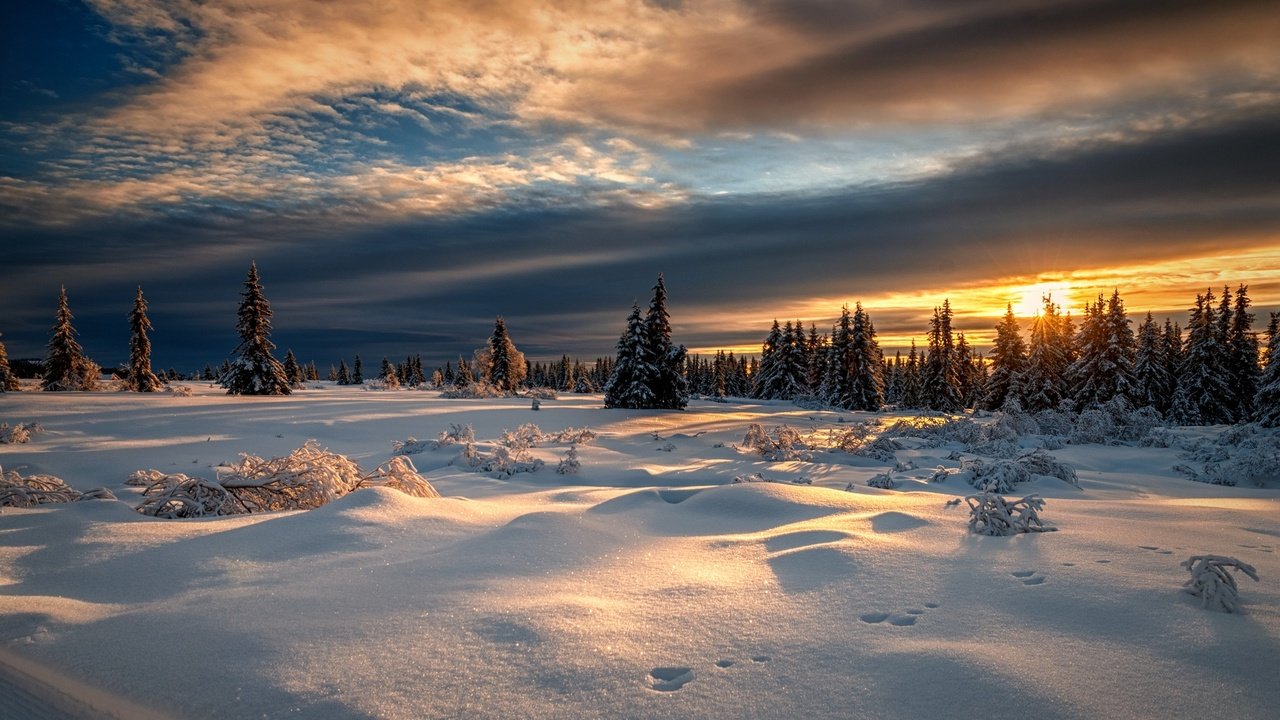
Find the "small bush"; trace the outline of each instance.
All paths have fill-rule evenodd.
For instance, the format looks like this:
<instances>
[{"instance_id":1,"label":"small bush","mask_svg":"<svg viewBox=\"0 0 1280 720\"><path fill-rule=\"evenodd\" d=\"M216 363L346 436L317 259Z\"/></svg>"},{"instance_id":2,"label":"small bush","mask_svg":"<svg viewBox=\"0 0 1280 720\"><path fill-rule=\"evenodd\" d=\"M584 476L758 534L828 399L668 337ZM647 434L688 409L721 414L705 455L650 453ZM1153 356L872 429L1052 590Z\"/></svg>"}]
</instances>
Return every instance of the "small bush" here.
<instances>
[{"instance_id":1,"label":"small bush","mask_svg":"<svg viewBox=\"0 0 1280 720\"><path fill-rule=\"evenodd\" d=\"M811 456L806 445L797 431L786 425L777 426L771 431L766 431L760 424L752 423L749 427L743 442L744 447L755 451L767 460L773 461L810 460Z\"/></svg>"},{"instance_id":2,"label":"small bush","mask_svg":"<svg viewBox=\"0 0 1280 720\"><path fill-rule=\"evenodd\" d=\"M541 400L554 400L558 399L558 395L556 389L551 387L534 387L529 389L524 393L529 398Z\"/></svg>"},{"instance_id":3,"label":"small bush","mask_svg":"<svg viewBox=\"0 0 1280 720\"><path fill-rule=\"evenodd\" d=\"M26 508L42 504L71 502L81 498L82 494L71 488L60 478L45 474L37 474L22 476L15 471L5 472L0 468L0 507Z\"/></svg>"},{"instance_id":4,"label":"small bush","mask_svg":"<svg viewBox=\"0 0 1280 720\"><path fill-rule=\"evenodd\" d=\"M557 473L562 475L577 474L580 469L580 463L577 452L576 446L570 446L565 455L560 461L556 469Z\"/></svg>"},{"instance_id":5,"label":"small bush","mask_svg":"<svg viewBox=\"0 0 1280 720\"><path fill-rule=\"evenodd\" d=\"M184 385L176 385L169 388L170 395L174 397L191 397L193 394L193 390L190 386Z\"/></svg>"},{"instance_id":6,"label":"small bush","mask_svg":"<svg viewBox=\"0 0 1280 720\"><path fill-rule=\"evenodd\" d=\"M893 489L897 487L897 483L892 478L889 473L880 473L873 476L867 480L867 485L871 487L882 489Z\"/></svg>"},{"instance_id":7,"label":"small bush","mask_svg":"<svg viewBox=\"0 0 1280 720\"><path fill-rule=\"evenodd\" d=\"M0 443L7 444L21 444L29 442L31 435L41 432L44 429L37 423L20 423L10 426L6 421L0 424Z\"/></svg>"},{"instance_id":8,"label":"small bush","mask_svg":"<svg viewBox=\"0 0 1280 720\"><path fill-rule=\"evenodd\" d=\"M997 494L987 492L979 495L968 496L964 498L970 509L969 529L971 533L989 536L1005 536L1023 533L1053 531L1057 529L1045 525L1039 516L1039 511L1043 509L1044 503L1043 499L1036 495L1030 495L1015 501L1010 501Z\"/></svg>"},{"instance_id":9,"label":"small bush","mask_svg":"<svg viewBox=\"0 0 1280 720\"><path fill-rule=\"evenodd\" d=\"M1235 574L1243 573L1255 581L1260 580L1254 567L1235 558L1215 555L1193 556L1180 564L1191 573L1191 577L1184 585L1184 592L1200 598L1203 607L1228 613L1240 612L1239 595Z\"/></svg>"}]
</instances>

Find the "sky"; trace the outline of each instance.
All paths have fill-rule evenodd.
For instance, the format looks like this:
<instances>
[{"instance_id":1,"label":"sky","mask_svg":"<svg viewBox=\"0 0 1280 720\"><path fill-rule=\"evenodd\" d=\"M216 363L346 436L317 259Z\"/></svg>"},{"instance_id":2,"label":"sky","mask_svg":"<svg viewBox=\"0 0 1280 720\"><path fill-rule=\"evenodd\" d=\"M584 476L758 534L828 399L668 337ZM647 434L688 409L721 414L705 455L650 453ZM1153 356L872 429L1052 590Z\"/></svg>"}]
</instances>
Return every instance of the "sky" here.
<instances>
[{"instance_id":1,"label":"sky","mask_svg":"<svg viewBox=\"0 0 1280 720\"><path fill-rule=\"evenodd\" d=\"M774 317L829 327L843 303L863 302L889 351L925 334L931 309L949 297L960 328L981 346L1008 302L1027 320L1045 290L1077 314L1084 302L1119 287L1131 313L1181 318L1198 291L1245 283L1260 315L1280 304L1280 2L1101 0L646 0L85 0L3 3L0 41L0 330L11 358L43 357L60 285L66 287L82 343L97 362L110 366L128 358L128 312L139 284L150 303L155 364L187 371L221 361L236 347L235 314L248 265L256 261L275 314L273 341L324 367L359 352L366 361L418 353L434 364L483 345L500 314L518 346L531 358L610 355L633 301L645 306L658 273L666 277L675 340L697 351L758 348Z\"/></svg>"}]
</instances>

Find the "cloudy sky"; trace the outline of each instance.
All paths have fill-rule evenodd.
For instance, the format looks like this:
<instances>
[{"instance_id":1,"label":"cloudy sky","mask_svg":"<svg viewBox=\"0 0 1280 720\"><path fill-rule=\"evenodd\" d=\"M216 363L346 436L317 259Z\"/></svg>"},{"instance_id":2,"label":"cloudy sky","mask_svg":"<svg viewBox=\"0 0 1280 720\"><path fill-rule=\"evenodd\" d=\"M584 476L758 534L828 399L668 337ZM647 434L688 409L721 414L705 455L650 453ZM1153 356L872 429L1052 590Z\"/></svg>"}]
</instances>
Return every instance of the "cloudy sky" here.
<instances>
[{"instance_id":1,"label":"cloudy sky","mask_svg":"<svg viewBox=\"0 0 1280 720\"><path fill-rule=\"evenodd\" d=\"M127 313L139 283L151 302L156 364L188 370L219 361L235 346L234 315L247 265L256 260L275 311L276 343L324 366L359 351L367 360L418 352L435 362L480 345L501 313L518 345L533 357L609 354L633 299L645 303L658 272L668 280L676 339L695 349L757 347L774 316L828 325L844 302L863 301L889 348L923 334L930 309L949 296L965 329L981 342L1007 301L1022 311L1046 288L1072 307L1119 286L1133 312L1182 313L1199 289L1246 282L1260 311L1280 306L1280 2L1101 0L561 0L48 0L4 4L0 76L0 328L11 357L42 357L60 284L66 286L87 352L107 366L127 358Z\"/></svg>"}]
</instances>

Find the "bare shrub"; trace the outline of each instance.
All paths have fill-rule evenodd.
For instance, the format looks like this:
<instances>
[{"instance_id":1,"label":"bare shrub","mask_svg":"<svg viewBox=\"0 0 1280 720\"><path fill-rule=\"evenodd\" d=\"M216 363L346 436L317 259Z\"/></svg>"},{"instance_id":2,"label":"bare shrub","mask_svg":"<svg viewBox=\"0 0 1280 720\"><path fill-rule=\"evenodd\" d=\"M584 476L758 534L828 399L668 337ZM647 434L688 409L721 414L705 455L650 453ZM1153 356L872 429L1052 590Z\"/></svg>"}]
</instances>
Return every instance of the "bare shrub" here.
<instances>
[{"instance_id":1,"label":"bare shrub","mask_svg":"<svg viewBox=\"0 0 1280 720\"><path fill-rule=\"evenodd\" d=\"M0 507L26 508L42 504L71 502L81 498L81 493L67 486L65 482L56 476L41 474L22 476L16 471L5 472L0 468Z\"/></svg>"},{"instance_id":2,"label":"bare shrub","mask_svg":"<svg viewBox=\"0 0 1280 720\"><path fill-rule=\"evenodd\" d=\"M811 454L807 452L808 447L803 441L798 431L786 425L778 426L767 432L760 424L752 423L749 427L743 442L744 447L755 451L767 460L774 461L811 460Z\"/></svg>"}]
</instances>

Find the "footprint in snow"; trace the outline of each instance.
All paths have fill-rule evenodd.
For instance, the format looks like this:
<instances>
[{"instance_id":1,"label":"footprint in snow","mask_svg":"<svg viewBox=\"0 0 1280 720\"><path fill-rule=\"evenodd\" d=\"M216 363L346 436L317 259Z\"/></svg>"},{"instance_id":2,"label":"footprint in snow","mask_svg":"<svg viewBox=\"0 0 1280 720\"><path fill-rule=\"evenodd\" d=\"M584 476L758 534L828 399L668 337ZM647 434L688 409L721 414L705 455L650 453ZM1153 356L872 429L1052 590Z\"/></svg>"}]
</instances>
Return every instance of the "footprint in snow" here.
<instances>
[{"instance_id":1,"label":"footprint in snow","mask_svg":"<svg viewBox=\"0 0 1280 720\"><path fill-rule=\"evenodd\" d=\"M675 692L694 679L693 668L680 666L670 666L668 667L656 667L650 671L646 679L649 689L660 692Z\"/></svg>"},{"instance_id":2,"label":"footprint in snow","mask_svg":"<svg viewBox=\"0 0 1280 720\"><path fill-rule=\"evenodd\" d=\"M735 663L735 661L727 659L720 659L715 664L717 668L726 669L733 666Z\"/></svg>"},{"instance_id":3,"label":"footprint in snow","mask_svg":"<svg viewBox=\"0 0 1280 720\"><path fill-rule=\"evenodd\" d=\"M1014 577L1018 579L1025 585L1038 585L1043 584L1046 580L1045 576L1040 575L1034 570L1022 570L1009 573Z\"/></svg>"},{"instance_id":4,"label":"footprint in snow","mask_svg":"<svg viewBox=\"0 0 1280 720\"><path fill-rule=\"evenodd\" d=\"M751 658L752 663L762 663L771 661L771 657L767 655L756 655Z\"/></svg>"},{"instance_id":5,"label":"footprint in snow","mask_svg":"<svg viewBox=\"0 0 1280 720\"><path fill-rule=\"evenodd\" d=\"M876 624L888 619L890 613L877 612L863 613L859 618L862 621L869 624Z\"/></svg>"}]
</instances>

